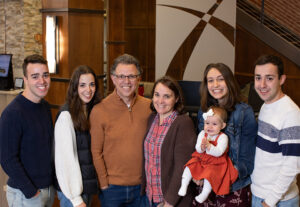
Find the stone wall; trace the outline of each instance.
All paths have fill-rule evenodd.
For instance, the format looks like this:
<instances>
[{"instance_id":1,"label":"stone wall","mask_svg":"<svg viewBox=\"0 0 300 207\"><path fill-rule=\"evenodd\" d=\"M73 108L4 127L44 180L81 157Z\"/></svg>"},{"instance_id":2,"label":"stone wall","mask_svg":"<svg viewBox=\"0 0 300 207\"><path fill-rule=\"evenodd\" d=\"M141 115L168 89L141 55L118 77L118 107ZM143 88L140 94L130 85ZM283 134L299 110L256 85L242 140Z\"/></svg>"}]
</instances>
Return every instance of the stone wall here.
<instances>
[{"instance_id":1,"label":"stone wall","mask_svg":"<svg viewBox=\"0 0 300 207\"><path fill-rule=\"evenodd\" d=\"M24 12L24 23L25 21L24 28L24 50L25 56L30 55L34 53L41 54L42 56L42 44L37 42L34 37L34 36L38 34L42 34L42 16L39 10L42 8L41 1L42 0L24 0L24 8L23 6Z\"/></svg>"},{"instance_id":2,"label":"stone wall","mask_svg":"<svg viewBox=\"0 0 300 207\"><path fill-rule=\"evenodd\" d=\"M13 54L13 69L14 77L22 77L22 65L24 58L28 55L35 53L42 54L42 46L41 42L37 42L34 37L37 34L42 34L42 17L39 11L41 8L41 0L0 0L0 53L6 53Z\"/></svg>"},{"instance_id":3,"label":"stone wall","mask_svg":"<svg viewBox=\"0 0 300 207\"><path fill-rule=\"evenodd\" d=\"M4 3L3 0L0 0L0 53L3 53L4 43L5 42L4 37L5 39L4 34L4 14L3 16L4 12L4 5L3 7Z\"/></svg>"}]
</instances>

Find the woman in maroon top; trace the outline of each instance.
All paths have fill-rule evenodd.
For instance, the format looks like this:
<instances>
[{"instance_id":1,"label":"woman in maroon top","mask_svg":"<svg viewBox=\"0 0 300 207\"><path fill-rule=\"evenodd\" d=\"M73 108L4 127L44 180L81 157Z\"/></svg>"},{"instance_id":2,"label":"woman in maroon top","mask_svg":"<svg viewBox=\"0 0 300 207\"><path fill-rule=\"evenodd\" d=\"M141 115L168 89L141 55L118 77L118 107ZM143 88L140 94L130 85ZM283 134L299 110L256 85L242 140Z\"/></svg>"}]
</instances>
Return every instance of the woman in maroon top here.
<instances>
[{"instance_id":1,"label":"woman in maroon top","mask_svg":"<svg viewBox=\"0 0 300 207\"><path fill-rule=\"evenodd\" d=\"M142 186L142 192L146 193L144 206L165 206L163 207L181 206L186 207L191 205L193 198L191 189L188 190L187 196L181 198L177 193L180 187L182 173L184 168L184 164L188 161L189 157L193 152L196 139L195 128L191 119L185 114L183 114L183 97L179 86L176 81L175 81L169 77L163 77L155 82L152 93L152 100L151 107L153 114L149 117L148 126L148 131L145 138L144 145L144 166Z\"/></svg>"}]
</instances>

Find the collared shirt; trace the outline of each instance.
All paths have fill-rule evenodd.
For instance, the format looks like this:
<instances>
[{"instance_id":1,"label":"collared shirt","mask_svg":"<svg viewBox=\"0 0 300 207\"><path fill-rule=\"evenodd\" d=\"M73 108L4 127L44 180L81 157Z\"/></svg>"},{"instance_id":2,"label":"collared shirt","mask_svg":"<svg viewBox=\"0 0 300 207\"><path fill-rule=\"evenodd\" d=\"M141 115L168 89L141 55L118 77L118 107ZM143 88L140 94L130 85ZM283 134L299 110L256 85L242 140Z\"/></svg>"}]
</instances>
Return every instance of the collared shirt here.
<instances>
[{"instance_id":1,"label":"collared shirt","mask_svg":"<svg viewBox=\"0 0 300 207\"><path fill-rule=\"evenodd\" d=\"M164 119L161 125L159 123L159 115L157 114L146 137L144 144L145 167L146 179L147 180L146 187L146 191L150 202L153 200L154 203L159 203L163 201L163 196L161 188L161 166L160 168L161 160L161 150L162 144L167 133L172 123L177 117L177 112L173 111L169 116Z\"/></svg>"}]
</instances>

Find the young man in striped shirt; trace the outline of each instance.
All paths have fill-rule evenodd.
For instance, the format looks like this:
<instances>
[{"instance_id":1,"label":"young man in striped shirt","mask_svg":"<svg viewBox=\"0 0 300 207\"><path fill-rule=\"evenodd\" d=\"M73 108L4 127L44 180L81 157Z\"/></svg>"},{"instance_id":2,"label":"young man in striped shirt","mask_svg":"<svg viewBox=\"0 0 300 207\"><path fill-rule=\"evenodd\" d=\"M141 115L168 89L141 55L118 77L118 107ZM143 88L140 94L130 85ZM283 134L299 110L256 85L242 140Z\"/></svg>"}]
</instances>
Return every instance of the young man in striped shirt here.
<instances>
[{"instance_id":1,"label":"young man in striped shirt","mask_svg":"<svg viewBox=\"0 0 300 207\"><path fill-rule=\"evenodd\" d=\"M271 55L264 55L257 60L255 64L255 90L264 102L259 114L258 121L258 135L257 139L255 161L254 170L251 176L252 182L251 186L252 196L252 207L284 206L295 207L299 207L299 193L296 181L297 175L300 170L300 112L299 108L288 96L283 93L281 88L285 81L286 77L283 71L283 64L281 58Z\"/></svg>"}]
</instances>

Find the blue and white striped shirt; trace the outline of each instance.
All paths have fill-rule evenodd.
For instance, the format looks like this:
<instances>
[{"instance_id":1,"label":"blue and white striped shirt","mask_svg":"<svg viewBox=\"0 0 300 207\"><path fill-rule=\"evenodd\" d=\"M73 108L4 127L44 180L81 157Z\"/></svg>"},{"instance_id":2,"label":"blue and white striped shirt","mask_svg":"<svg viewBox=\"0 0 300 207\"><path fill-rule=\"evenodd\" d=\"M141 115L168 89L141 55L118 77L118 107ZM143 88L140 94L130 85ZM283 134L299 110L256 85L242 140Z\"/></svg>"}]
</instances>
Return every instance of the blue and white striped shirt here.
<instances>
[{"instance_id":1,"label":"blue and white striped shirt","mask_svg":"<svg viewBox=\"0 0 300 207\"><path fill-rule=\"evenodd\" d=\"M251 189L253 194L258 197L263 198L269 205L274 206L281 200L288 200L298 195L298 188L296 184L296 179L297 175L300 171L300 112L299 107L286 95L272 104L264 104L261 109L258 119L258 134L256 146L256 150L254 170L251 176L252 182Z\"/></svg>"}]
</instances>

